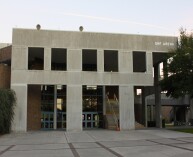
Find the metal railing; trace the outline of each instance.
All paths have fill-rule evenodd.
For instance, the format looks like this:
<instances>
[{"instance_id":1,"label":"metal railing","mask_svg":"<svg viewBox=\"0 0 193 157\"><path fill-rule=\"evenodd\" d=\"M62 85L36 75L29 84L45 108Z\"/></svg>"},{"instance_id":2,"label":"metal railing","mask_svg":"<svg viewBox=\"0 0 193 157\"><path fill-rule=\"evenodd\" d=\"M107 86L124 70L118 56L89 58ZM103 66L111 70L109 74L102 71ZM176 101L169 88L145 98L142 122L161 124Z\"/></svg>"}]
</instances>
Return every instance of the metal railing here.
<instances>
[{"instance_id":1,"label":"metal railing","mask_svg":"<svg viewBox=\"0 0 193 157\"><path fill-rule=\"evenodd\" d=\"M119 128L119 121L115 112L114 107L110 102L109 97L108 99L108 94L106 94L106 97L111 114L112 112L114 122L117 128ZM118 100L115 94L114 95L114 99L117 103L118 105Z\"/></svg>"}]
</instances>

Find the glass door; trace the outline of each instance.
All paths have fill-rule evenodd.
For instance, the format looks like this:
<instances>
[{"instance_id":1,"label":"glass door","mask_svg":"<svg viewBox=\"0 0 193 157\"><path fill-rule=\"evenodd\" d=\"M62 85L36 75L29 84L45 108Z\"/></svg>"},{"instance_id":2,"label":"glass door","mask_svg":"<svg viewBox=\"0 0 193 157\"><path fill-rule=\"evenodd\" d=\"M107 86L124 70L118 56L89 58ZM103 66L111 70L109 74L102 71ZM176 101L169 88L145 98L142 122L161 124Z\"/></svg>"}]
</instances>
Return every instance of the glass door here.
<instances>
[{"instance_id":1,"label":"glass door","mask_svg":"<svg viewBox=\"0 0 193 157\"><path fill-rule=\"evenodd\" d=\"M82 115L83 121L83 128L88 129L99 128L103 128L103 87L101 86L90 86L86 85L88 86L83 86L83 117Z\"/></svg>"},{"instance_id":2,"label":"glass door","mask_svg":"<svg viewBox=\"0 0 193 157\"><path fill-rule=\"evenodd\" d=\"M44 129L53 129L54 127L54 86L48 86L46 85L41 87L41 128Z\"/></svg>"},{"instance_id":3,"label":"glass door","mask_svg":"<svg viewBox=\"0 0 193 157\"><path fill-rule=\"evenodd\" d=\"M41 117L41 128L44 129L65 129L66 127L66 86L60 85L43 85L41 91L42 89L42 97L41 112L42 116Z\"/></svg>"}]
</instances>

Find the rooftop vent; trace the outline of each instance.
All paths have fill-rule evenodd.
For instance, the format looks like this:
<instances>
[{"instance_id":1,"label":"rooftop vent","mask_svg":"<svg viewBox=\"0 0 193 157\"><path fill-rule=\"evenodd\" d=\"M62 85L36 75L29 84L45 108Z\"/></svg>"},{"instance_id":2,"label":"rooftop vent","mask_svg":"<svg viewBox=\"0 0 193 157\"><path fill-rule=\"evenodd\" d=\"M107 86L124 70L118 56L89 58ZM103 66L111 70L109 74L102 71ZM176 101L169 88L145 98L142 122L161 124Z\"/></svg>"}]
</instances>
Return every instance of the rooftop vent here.
<instances>
[{"instance_id":1,"label":"rooftop vent","mask_svg":"<svg viewBox=\"0 0 193 157\"><path fill-rule=\"evenodd\" d=\"M39 24L37 24L36 27L37 30L40 30L41 29L41 25Z\"/></svg>"},{"instance_id":2,"label":"rooftop vent","mask_svg":"<svg viewBox=\"0 0 193 157\"><path fill-rule=\"evenodd\" d=\"M79 32L80 30L82 32L84 28L82 27L84 26L80 26L79 28Z\"/></svg>"}]
</instances>

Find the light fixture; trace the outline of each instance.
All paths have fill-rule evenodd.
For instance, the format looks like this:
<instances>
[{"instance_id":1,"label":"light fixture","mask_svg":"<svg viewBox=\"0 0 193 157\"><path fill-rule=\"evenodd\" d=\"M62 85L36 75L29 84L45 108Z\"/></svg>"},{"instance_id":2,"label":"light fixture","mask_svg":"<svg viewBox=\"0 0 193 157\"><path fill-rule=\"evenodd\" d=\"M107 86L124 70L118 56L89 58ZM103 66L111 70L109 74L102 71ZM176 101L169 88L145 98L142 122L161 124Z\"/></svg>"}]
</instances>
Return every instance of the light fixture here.
<instances>
[{"instance_id":1,"label":"light fixture","mask_svg":"<svg viewBox=\"0 0 193 157\"><path fill-rule=\"evenodd\" d=\"M60 90L62 89L62 85L57 85L57 89Z\"/></svg>"},{"instance_id":2,"label":"light fixture","mask_svg":"<svg viewBox=\"0 0 193 157\"><path fill-rule=\"evenodd\" d=\"M87 85L86 89L87 87L87 90L96 90L97 88L97 86L93 85Z\"/></svg>"}]
</instances>

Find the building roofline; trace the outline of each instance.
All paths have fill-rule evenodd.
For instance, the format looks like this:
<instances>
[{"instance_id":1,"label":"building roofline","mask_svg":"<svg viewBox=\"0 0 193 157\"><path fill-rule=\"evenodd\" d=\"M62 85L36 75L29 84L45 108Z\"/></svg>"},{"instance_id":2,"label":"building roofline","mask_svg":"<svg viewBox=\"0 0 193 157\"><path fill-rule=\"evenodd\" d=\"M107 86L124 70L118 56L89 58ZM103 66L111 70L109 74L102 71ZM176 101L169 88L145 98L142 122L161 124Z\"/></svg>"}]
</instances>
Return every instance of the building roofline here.
<instances>
[{"instance_id":1,"label":"building roofline","mask_svg":"<svg viewBox=\"0 0 193 157\"><path fill-rule=\"evenodd\" d=\"M178 36L164 35L158 35L142 34L135 34L121 33L117 33L111 32L113 33L109 32L98 32L84 31L80 31L76 30L78 31L68 30L58 30L44 29L36 30L38 29L23 28L13 28L13 30L24 30L39 31L44 31L59 32L64 32L79 33L85 33L98 34L102 34L115 35L119 35L134 36L142 36L157 37L169 37L178 38Z\"/></svg>"}]
</instances>

